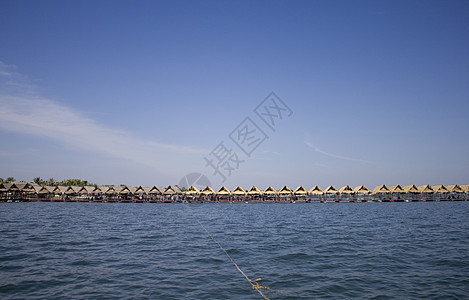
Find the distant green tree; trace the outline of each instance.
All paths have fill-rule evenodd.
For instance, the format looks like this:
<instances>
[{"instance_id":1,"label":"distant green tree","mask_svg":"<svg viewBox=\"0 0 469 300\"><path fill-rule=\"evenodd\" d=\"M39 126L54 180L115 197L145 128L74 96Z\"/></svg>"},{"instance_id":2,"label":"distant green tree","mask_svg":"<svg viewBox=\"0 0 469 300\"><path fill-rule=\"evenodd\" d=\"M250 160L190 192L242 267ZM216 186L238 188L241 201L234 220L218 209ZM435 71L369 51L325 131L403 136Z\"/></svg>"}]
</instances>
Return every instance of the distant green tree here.
<instances>
[{"instance_id":1,"label":"distant green tree","mask_svg":"<svg viewBox=\"0 0 469 300\"><path fill-rule=\"evenodd\" d=\"M39 185L44 186L46 182L39 177L37 177L33 179L33 182Z\"/></svg>"},{"instance_id":2,"label":"distant green tree","mask_svg":"<svg viewBox=\"0 0 469 300\"><path fill-rule=\"evenodd\" d=\"M7 184L9 182L15 182L16 181L14 177L8 177L6 180Z\"/></svg>"},{"instance_id":3,"label":"distant green tree","mask_svg":"<svg viewBox=\"0 0 469 300\"><path fill-rule=\"evenodd\" d=\"M89 185L94 185L86 180L74 179L67 179L57 183L58 185L63 186L79 186L81 187Z\"/></svg>"}]
</instances>

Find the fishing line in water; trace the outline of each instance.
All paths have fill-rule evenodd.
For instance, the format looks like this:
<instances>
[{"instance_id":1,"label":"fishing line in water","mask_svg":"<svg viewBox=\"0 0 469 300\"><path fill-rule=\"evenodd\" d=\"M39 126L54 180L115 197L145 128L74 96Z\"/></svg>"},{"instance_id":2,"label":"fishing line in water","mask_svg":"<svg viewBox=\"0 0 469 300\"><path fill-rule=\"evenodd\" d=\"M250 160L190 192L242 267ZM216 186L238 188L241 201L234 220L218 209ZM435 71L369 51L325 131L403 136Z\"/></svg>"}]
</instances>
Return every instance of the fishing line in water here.
<instances>
[{"instance_id":1,"label":"fishing line in water","mask_svg":"<svg viewBox=\"0 0 469 300\"><path fill-rule=\"evenodd\" d=\"M262 291L262 289L270 289L270 288L266 286L262 286L258 283L261 281L261 277L255 280L251 280L241 269L234 260L229 254L223 247L203 225L200 221L198 217L191 211L192 216L194 217L199 225L207 234L214 243L218 245L218 246L225 254L231 262L236 268L246 279L251 285L251 287L259 293L265 300L269 300Z\"/></svg>"}]
</instances>

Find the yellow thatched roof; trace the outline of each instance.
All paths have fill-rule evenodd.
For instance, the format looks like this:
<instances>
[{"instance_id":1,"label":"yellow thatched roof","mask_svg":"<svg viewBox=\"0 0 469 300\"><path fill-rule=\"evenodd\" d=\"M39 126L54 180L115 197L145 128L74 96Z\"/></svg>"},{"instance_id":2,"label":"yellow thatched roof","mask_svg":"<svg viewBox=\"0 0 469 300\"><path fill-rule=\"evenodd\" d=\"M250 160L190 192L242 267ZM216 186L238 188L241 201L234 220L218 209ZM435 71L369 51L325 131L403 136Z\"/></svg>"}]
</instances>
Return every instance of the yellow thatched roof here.
<instances>
[{"instance_id":1,"label":"yellow thatched roof","mask_svg":"<svg viewBox=\"0 0 469 300\"><path fill-rule=\"evenodd\" d=\"M149 194L159 194L159 195L163 194L164 190L165 189L160 187L154 186L150 189Z\"/></svg>"},{"instance_id":2,"label":"yellow thatched roof","mask_svg":"<svg viewBox=\"0 0 469 300\"><path fill-rule=\"evenodd\" d=\"M134 193L137 194L149 194L150 189L151 188L147 187L140 186L136 188Z\"/></svg>"},{"instance_id":3,"label":"yellow thatched roof","mask_svg":"<svg viewBox=\"0 0 469 300\"><path fill-rule=\"evenodd\" d=\"M431 187L435 193L448 193L448 191L444 185L435 185Z\"/></svg>"},{"instance_id":4,"label":"yellow thatched roof","mask_svg":"<svg viewBox=\"0 0 469 300\"><path fill-rule=\"evenodd\" d=\"M184 192L184 194L189 195L197 195L201 192L194 186L190 186L192 187L188 187L190 188Z\"/></svg>"},{"instance_id":5,"label":"yellow thatched roof","mask_svg":"<svg viewBox=\"0 0 469 300\"><path fill-rule=\"evenodd\" d=\"M353 189L354 193L361 194L368 194L372 192L366 187L367 186L362 185L361 185Z\"/></svg>"},{"instance_id":6,"label":"yellow thatched roof","mask_svg":"<svg viewBox=\"0 0 469 300\"><path fill-rule=\"evenodd\" d=\"M246 195L246 191L244 189L239 186L238 186L233 190L232 194L235 195Z\"/></svg>"},{"instance_id":7,"label":"yellow thatched roof","mask_svg":"<svg viewBox=\"0 0 469 300\"><path fill-rule=\"evenodd\" d=\"M418 191L421 193L433 193L434 191L430 185L423 185L418 187Z\"/></svg>"},{"instance_id":8,"label":"yellow thatched roof","mask_svg":"<svg viewBox=\"0 0 469 300\"><path fill-rule=\"evenodd\" d=\"M303 186L299 186L299 187L295 189L293 193L296 195L304 195L308 194L308 192Z\"/></svg>"},{"instance_id":9,"label":"yellow thatched roof","mask_svg":"<svg viewBox=\"0 0 469 300\"><path fill-rule=\"evenodd\" d=\"M403 189L405 193L419 193L418 188L414 185L408 185L403 188Z\"/></svg>"},{"instance_id":10,"label":"yellow thatched roof","mask_svg":"<svg viewBox=\"0 0 469 300\"><path fill-rule=\"evenodd\" d=\"M277 193L277 192L273 187L269 186L268 188L263 191L263 194L270 195L276 195Z\"/></svg>"},{"instance_id":11,"label":"yellow thatched roof","mask_svg":"<svg viewBox=\"0 0 469 300\"><path fill-rule=\"evenodd\" d=\"M403 188L399 185L394 185L390 187L389 190L392 193L403 193L405 192Z\"/></svg>"},{"instance_id":12,"label":"yellow thatched roof","mask_svg":"<svg viewBox=\"0 0 469 300\"><path fill-rule=\"evenodd\" d=\"M68 187L64 186L57 186L54 190L55 193L61 194L65 194L68 189Z\"/></svg>"},{"instance_id":13,"label":"yellow thatched roof","mask_svg":"<svg viewBox=\"0 0 469 300\"><path fill-rule=\"evenodd\" d=\"M70 186L70 187L75 193L79 193L82 188L83 187L77 186Z\"/></svg>"},{"instance_id":14,"label":"yellow thatched roof","mask_svg":"<svg viewBox=\"0 0 469 300\"><path fill-rule=\"evenodd\" d=\"M466 192L469 192L469 184L467 185L461 185L462 190Z\"/></svg>"},{"instance_id":15,"label":"yellow thatched roof","mask_svg":"<svg viewBox=\"0 0 469 300\"><path fill-rule=\"evenodd\" d=\"M353 193L353 189L348 185L345 186L339 189L339 193L342 193L349 194Z\"/></svg>"},{"instance_id":16,"label":"yellow thatched roof","mask_svg":"<svg viewBox=\"0 0 469 300\"><path fill-rule=\"evenodd\" d=\"M35 193L40 194L49 194L49 193L48 189L44 186L33 186L33 187L35 191Z\"/></svg>"},{"instance_id":17,"label":"yellow thatched roof","mask_svg":"<svg viewBox=\"0 0 469 300\"><path fill-rule=\"evenodd\" d=\"M29 191L34 192L34 190L31 184L24 182L11 182L9 183L5 183L3 187L10 191L16 191L27 192Z\"/></svg>"},{"instance_id":18,"label":"yellow thatched roof","mask_svg":"<svg viewBox=\"0 0 469 300\"><path fill-rule=\"evenodd\" d=\"M339 193L339 192L334 186L330 186L324 190L324 193L335 194Z\"/></svg>"},{"instance_id":19,"label":"yellow thatched roof","mask_svg":"<svg viewBox=\"0 0 469 300\"><path fill-rule=\"evenodd\" d=\"M115 194L119 191L119 188L117 187L109 186L105 193L106 195L110 195Z\"/></svg>"},{"instance_id":20,"label":"yellow thatched roof","mask_svg":"<svg viewBox=\"0 0 469 300\"><path fill-rule=\"evenodd\" d=\"M446 187L449 192L461 193L464 192L460 186L456 184L457 185L447 185Z\"/></svg>"},{"instance_id":21,"label":"yellow thatched roof","mask_svg":"<svg viewBox=\"0 0 469 300\"><path fill-rule=\"evenodd\" d=\"M249 195L261 195L262 193L257 187L253 186L248 192Z\"/></svg>"},{"instance_id":22,"label":"yellow thatched roof","mask_svg":"<svg viewBox=\"0 0 469 300\"><path fill-rule=\"evenodd\" d=\"M218 190L217 194L220 195L229 195L232 193L224 186L223 186Z\"/></svg>"},{"instance_id":23,"label":"yellow thatched roof","mask_svg":"<svg viewBox=\"0 0 469 300\"><path fill-rule=\"evenodd\" d=\"M49 193L54 193L56 187L54 186L45 186L45 187Z\"/></svg>"},{"instance_id":24,"label":"yellow thatched roof","mask_svg":"<svg viewBox=\"0 0 469 300\"><path fill-rule=\"evenodd\" d=\"M278 192L278 194L288 195L293 193L293 191L289 188L286 186L282 187Z\"/></svg>"},{"instance_id":25,"label":"yellow thatched roof","mask_svg":"<svg viewBox=\"0 0 469 300\"><path fill-rule=\"evenodd\" d=\"M211 187L207 186L199 193L206 195L210 195L215 194L215 192Z\"/></svg>"},{"instance_id":26,"label":"yellow thatched roof","mask_svg":"<svg viewBox=\"0 0 469 300\"><path fill-rule=\"evenodd\" d=\"M171 185L169 186L164 190L163 194L168 195L180 194L182 193L180 189L176 186Z\"/></svg>"},{"instance_id":27,"label":"yellow thatched roof","mask_svg":"<svg viewBox=\"0 0 469 300\"><path fill-rule=\"evenodd\" d=\"M385 186L387 185L379 185L377 186L373 189L372 194L385 193L390 193L390 190Z\"/></svg>"},{"instance_id":28,"label":"yellow thatched roof","mask_svg":"<svg viewBox=\"0 0 469 300\"><path fill-rule=\"evenodd\" d=\"M115 188L116 192L121 195L124 195L131 194L131 192L130 187L124 186L119 186Z\"/></svg>"},{"instance_id":29,"label":"yellow thatched roof","mask_svg":"<svg viewBox=\"0 0 469 300\"><path fill-rule=\"evenodd\" d=\"M94 194L98 194L102 193L101 194L105 192L105 187L101 186L97 186L95 190L93 192Z\"/></svg>"},{"instance_id":30,"label":"yellow thatched roof","mask_svg":"<svg viewBox=\"0 0 469 300\"><path fill-rule=\"evenodd\" d=\"M92 186L84 186L80 191L80 193L88 194L92 194L95 193L96 189L96 187Z\"/></svg>"},{"instance_id":31,"label":"yellow thatched roof","mask_svg":"<svg viewBox=\"0 0 469 300\"><path fill-rule=\"evenodd\" d=\"M316 184L316 186L310 189L309 192L311 194L323 194L323 192L321 188L319 188Z\"/></svg>"}]
</instances>

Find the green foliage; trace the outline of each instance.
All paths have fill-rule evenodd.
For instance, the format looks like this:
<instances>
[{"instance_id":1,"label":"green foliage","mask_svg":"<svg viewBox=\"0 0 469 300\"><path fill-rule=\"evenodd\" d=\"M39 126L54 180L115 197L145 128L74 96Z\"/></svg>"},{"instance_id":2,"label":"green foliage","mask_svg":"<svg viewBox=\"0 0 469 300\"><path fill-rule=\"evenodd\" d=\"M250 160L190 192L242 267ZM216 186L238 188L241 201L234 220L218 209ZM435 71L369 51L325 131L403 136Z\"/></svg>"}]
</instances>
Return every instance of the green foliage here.
<instances>
[{"instance_id":1,"label":"green foliage","mask_svg":"<svg viewBox=\"0 0 469 300\"><path fill-rule=\"evenodd\" d=\"M0 183L5 183L14 182L16 181L14 177L9 177L6 179L0 178Z\"/></svg>"},{"instance_id":2,"label":"green foliage","mask_svg":"<svg viewBox=\"0 0 469 300\"><path fill-rule=\"evenodd\" d=\"M60 181L56 181L52 178L48 179L49 180L44 180L39 177L33 178L33 182L39 185L44 186L48 185L49 186L81 186L79 187L88 186L93 186L97 187L97 184L88 182L87 180L75 179L68 179Z\"/></svg>"},{"instance_id":3,"label":"green foliage","mask_svg":"<svg viewBox=\"0 0 469 300\"><path fill-rule=\"evenodd\" d=\"M58 185L65 186L79 186L81 187L89 185L89 184L87 180L73 179L66 179L68 180L64 180L58 183Z\"/></svg>"}]
</instances>

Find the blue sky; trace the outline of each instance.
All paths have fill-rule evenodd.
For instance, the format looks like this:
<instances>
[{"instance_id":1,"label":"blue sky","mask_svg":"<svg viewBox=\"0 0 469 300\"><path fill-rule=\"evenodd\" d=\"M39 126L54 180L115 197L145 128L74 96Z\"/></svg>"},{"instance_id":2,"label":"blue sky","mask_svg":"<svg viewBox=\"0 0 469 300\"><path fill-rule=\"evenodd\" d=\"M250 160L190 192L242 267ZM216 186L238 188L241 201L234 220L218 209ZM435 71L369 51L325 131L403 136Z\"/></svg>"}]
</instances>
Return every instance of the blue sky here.
<instances>
[{"instance_id":1,"label":"blue sky","mask_svg":"<svg viewBox=\"0 0 469 300\"><path fill-rule=\"evenodd\" d=\"M61 179L80 178L101 184L156 185L176 184L186 173L199 172L208 176L213 186L243 187L320 186L366 185L371 188L379 184L469 184L469 142L467 138L469 97L469 3L465 1L90 1L10 1L0 0L0 176L29 181L36 177ZM229 135L245 117L250 117L269 137L248 157L230 141ZM276 123L275 132L268 128L252 110L273 91L294 111ZM223 181L204 161L222 140L243 162Z\"/></svg>"}]
</instances>

